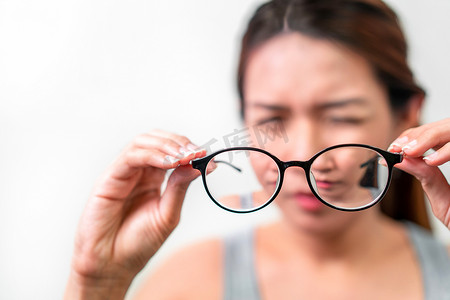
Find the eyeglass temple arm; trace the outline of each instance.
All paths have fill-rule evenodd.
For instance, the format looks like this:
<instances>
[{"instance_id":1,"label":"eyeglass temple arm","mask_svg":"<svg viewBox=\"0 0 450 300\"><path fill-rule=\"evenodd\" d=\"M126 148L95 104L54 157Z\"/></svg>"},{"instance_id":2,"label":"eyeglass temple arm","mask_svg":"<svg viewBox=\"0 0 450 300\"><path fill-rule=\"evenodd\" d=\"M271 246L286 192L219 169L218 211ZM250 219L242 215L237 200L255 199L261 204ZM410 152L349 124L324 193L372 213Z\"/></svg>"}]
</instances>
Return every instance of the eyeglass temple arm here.
<instances>
[{"instance_id":1,"label":"eyeglass temple arm","mask_svg":"<svg viewBox=\"0 0 450 300\"><path fill-rule=\"evenodd\" d=\"M361 164L360 167L361 168L367 167L368 165L374 162L377 158L377 156L374 157Z\"/></svg>"},{"instance_id":2,"label":"eyeglass temple arm","mask_svg":"<svg viewBox=\"0 0 450 300\"><path fill-rule=\"evenodd\" d=\"M397 156L399 156L395 159L398 160L393 164L400 163L403 161L403 156L404 156L403 152L399 152L401 153L392 153ZM371 163L377 159L377 156L374 157L365 162L360 165L360 168L362 168L366 167Z\"/></svg>"},{"instance_id":3,"label":"eyeglass temple arm","mask_svg":"<svg viewBox=\"0 0 450 300\"><path fill-rule=\"evenodd\" d=\"M218 163L223 163L231 167L237 171L239 172L243 172L242 171L241 169L226 161L220 160L213 160L213 162Z\"/></svg>"}]
</instances>

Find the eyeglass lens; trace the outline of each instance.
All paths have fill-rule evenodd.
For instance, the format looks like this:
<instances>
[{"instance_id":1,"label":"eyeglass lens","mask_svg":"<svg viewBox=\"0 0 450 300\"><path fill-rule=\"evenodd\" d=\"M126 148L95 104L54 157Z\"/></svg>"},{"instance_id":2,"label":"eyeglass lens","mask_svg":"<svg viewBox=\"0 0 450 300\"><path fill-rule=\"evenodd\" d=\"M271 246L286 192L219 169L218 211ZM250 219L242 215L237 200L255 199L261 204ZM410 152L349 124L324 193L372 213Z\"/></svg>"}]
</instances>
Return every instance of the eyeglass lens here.
<instances>
[{"instance_id":1,"label":"eyeglass lens","mask_svg":"<svg viewBox=\"0 0 450 300\"><path fill-rule=\"evenodd\" d=\"M371 149L362 147L340 147L325 152L316 158L311 165L310 178L313 188L322 200L336 207L347 209L353 209L363 207L369 205L378 199L382 194L388 185L389 171L385 159L377 152Z\"/></svg>"},{"instance_id":2,"label":"eyeglass lens","mask_svg":"<svg viewBox=\"0 0 450 300\"><path fill-rule=\"evenodd\" d=\"M313 161L308 175L313 189L322 200L336 207L346 209L353 209L367 206L376 201L386 188L388 181L389 170L383 157L377 152L368 148L351 146L332 149L324 152ZM269 156L262 152L251 150L233 150L220 153L211 160L210 164L214 162L216 169L205 177L208 191L217 203L226 208L236 211L249 211L260 207L269 202L277 190L280 180L281 173L276 162ZM284 196L281 191L279 197Z\"/></svg>"},{"instance_id":3,"label":"eyeglass lens","mask_svg":"<svg viewBox=\"0 0 450 300\"><path fill-rule=\"evenodd\" d=\"M217 155L208 164L215 163L216 169L206 176L206 184L209 191L214 200L224 207L230 209L237 211L246 211L253 210L263 205L271 199L276 190L280 176L278 166L274 160L269 156L261 152L248 150L241 150L237 151L229 151L223 152Z\"/></svg>"}]
</instances>

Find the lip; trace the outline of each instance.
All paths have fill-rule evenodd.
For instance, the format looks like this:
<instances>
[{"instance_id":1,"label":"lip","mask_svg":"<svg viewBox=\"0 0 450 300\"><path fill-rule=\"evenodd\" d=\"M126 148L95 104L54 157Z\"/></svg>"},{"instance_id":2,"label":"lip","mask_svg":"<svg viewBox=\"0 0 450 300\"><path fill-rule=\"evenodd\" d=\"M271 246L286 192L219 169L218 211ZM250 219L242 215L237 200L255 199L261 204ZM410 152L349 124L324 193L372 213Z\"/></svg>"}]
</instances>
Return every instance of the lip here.
<instances>
[{"instance_id":1,"label":"lip","mask_svg":"<svg viewBox=\"0 0 450 300\"><path fill-rule=\"evenodd\" d=\"M338 186L341 184L341 181L335 179L325 178L315 178L315 183L318 188L325 190L329 190Z\"/></svg>"},{"instance_id":2,"label":"lip","mask_svg":"<svg viewBox=\"0 0 450 300\"><path fill-rule=\"evenodd\" d=\"M317 211L324 207L324 204L311 193L299 192L292 195L298 205L304 210L314 212L312 211Z\"/></svg>"},{"instance_id":3,"label":"lip","mask_svg":"<svg viewBox=\"0 0 450 300\"><path fill-rule=\"evenodd\" d=\"M317 187L321 189L329 189L334 185L337 183L329 181L323 180L316 180L315 182Z\"/></svg>"}]
</instances>

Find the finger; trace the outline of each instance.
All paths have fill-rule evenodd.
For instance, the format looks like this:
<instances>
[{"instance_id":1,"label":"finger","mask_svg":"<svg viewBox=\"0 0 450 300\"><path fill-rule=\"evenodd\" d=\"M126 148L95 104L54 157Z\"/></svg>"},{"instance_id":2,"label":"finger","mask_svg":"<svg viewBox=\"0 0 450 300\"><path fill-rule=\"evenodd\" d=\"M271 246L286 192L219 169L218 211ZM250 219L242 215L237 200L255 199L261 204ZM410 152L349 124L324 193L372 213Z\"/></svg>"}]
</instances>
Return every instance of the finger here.
<instances>
[{"instance_id":1,"label":"finger","mask_svg":"<svg viewBox=\"0 0 450 300\"><path fill-rule=\"evenodd\" d=\"M137 168L154 167L167 170L174 168L178 166L180 160L176 157L168 154L158 149L140 149L138 148L125 154L125 165L131 168Z\"/></svg>"},{"instance_id":2,"label":"finger","mask_svg":"<svg viewBox=\"0 0 450 300\"><path fill-rule=\"evenodd\" d=\"M415 176L420 181L425 192L430 202L434 215L448 227L450 224L450 201L448 196L450 192L450 186L445 177L439 169L438 167L428 165L420 158L406 157L401 164L394 166L405 171Z\"/></svg>"},{"instance_id":3,"label":"finger","mask_svg":"<svg viewBox=\"0 0 450 300\"><path fill-rule=\"evenodd\" d=\"M166 188L162 195L160 205L162 217L164 215L166 224L171 227L175 227L178 223L184 198L187 190L191 182L201 174L197 169L193 169L191 165L187 165L183 166L179 166L170 176L168 180Z\"/></svg>"},{"instance_id":4,"label":"finger","mask_svg":"<svg viewBox=\"0 0 450 300\"><path fill-rule=\"evenodd\" d=\"M144 193L148 194L153 192L156 196L160 197L160 193L162 185L164 181L166 173L166 170L161 169L153 167L148 167L143 169L142 168L142 173L139 179L132 192L130 193L129 198L131 199L135 197Z\"/></svg>"},{"instance_id":5,"label":"finger","mask_svg":"<svg viewBox=\"0 0 450 300\"><path fill-rule=\"evenodd\" d=\"M176 216L180 215L183 200L185 196L186 191L191 182L199 176L201 175L200 171L193 169L191 165L178 167L170 176L167 184L165 192L163 194L161 204L162 209L166 211L166 215L175 216L175 220L172 220L172 222L177 223L178 218ZM215 170L217 166L213 161L207 166L206 174L209 174Z\"/></svg>"},{"instance_id":6,"label":"finger","mask_svg":"<svg viewBox=\"0 0 450 300\"><path fill-rule=\"evenodd\" d=\"M191 150L195 146L191 143L186 146L182 146L176 141L172 137L156 136L149 134L144 134L137 137L134 142L134 147L146 149L156 148L162 152L164 152L168 155L177 159L179 159L181 165L187 164L193 159L202 157L206 155L206 150L198 148L197 150ZM191 149L185 148L190 147Z\"/></svg>"},{"instance_id":7,"label":"finger","mask_svg":"<svg viewBox=\"0 0 450 300\"><path fill-rule=\"evenodd\" d=\"M126 180L133 176L141 169L149 167L154 167L165 170L171 169L176 167L180 164L180 160L177 158L161 151L157 149L148 149L130 148L121 155L113 164L106 173L106 176L119 180Z\"/></svg>"},{"instance_id":8,"label":"finger","mask_svg":"<svg viewBox=\"0 0 450 300\"><path fill-rule=\"evenodd\" d=\"M438 166L450 161L450 142L443 146L435 152L431 154L426 156L423 158L426 163L431 166Z\"/></svg>"},{"instance_id":9,"label":"finger","mask_svg":"<svg viewBox=\"0 0 450 300\"><path fill-rule=\"evenodd\" d=\"M430 149L438 149L440 148L450 141L450 118L427 124L407 130L398 137L391 145L388 149L395 152L404 151L405 154L409 156L418 157L422 155Z\"/></svg>"},{"instance_id":10,"label":"finger","mask_svg":"<svg viewBox=\"0 0 450 300\"><path fill-rule=\"evenodd\" d=\"M157 129L156 129L149 131L149 135L157 137L160 137L170 139L178 143L179 145L187 148L187 144L188 146L191 142L187 137L173 133Z\"/></svg>"},{"instance_id":11,"label":"finger","mask_svg":"<svg viewBox=\"0 0 450 300\"><path fill-rule=\"evenodd\" d=\"M95 196L105 198L118 200L123 199L129 195L137 183L142 173L144 168L152 167L165 170L177 167L181 163L178 159L170 156L156 149L145 149L127 148L127 150L119 156L119 157L106 171L95 186L94 193Z\"/></svg>"},{"instance_id":12,"label":"finger","mask_svg":"<svg viewBox=\"0 0 450 300\"><path fill-rule=\"evenodd\" d=\"M450 123L446 122L437 122L430 126L426 126L419 134L415 134L410 137L411 141L402 148L405 154L411 156L417 157L422 155L428 150L433 148L438 149L450 141Z\"/></svg>"},{"instance_id":13,"label":"finger","mask_svg":"<svg viewBox=\"0 0 450 300\"><path fill-rule=\"evenodd\" d=\"M144 149L152 148L156 148L163 152L166 152L168 155L177 156L182 152L183 152L182 147L180 144L171 139L163 137L159 137L153 136L149 134L143 134L136 137L134 141L134 146L137 148L146 148Z\"/></svg>"},{"instance_id":14,"label":"finger","mask_svg":"<svg viewBox=\"0 0 450 300\"><path fill-rule=\"evenodd\" d=\"M196 154L193 158L199 158L205 155L206 155L206 150L201 148L190 141L187 137L172 133L156 129L152 131L148 134L157 137L166 138L174 141L179 144L182 148L182 151L187 152L185 153L189 155L192 152Z\"/></svg>"}]
</instances>

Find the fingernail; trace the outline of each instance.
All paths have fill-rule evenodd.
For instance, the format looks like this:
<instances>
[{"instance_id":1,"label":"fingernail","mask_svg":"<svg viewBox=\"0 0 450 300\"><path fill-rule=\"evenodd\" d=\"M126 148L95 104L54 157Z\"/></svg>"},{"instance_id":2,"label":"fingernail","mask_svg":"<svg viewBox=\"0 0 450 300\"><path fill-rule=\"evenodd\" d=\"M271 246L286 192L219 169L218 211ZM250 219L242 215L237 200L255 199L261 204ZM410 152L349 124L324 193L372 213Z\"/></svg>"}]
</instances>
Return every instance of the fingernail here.
<instances>
[{"instance_id":1,"label":"fingernail","mask_svg":"<svg viewBox=\"0 0 450 300\"><path fill-rule=\"evenodd\" d=\"M186 157L189 156L189 155L194 153L194 152L186 147L182 147L184 146L180 147L179 151L182 157Z\"/></svg>"},{"instance_id":2,"label":"fingernail","mask_svg":"<svg viewBox=\"0 0 450 300\"><path fill-rule=\"evenodd\" d=\"M417 145L417 141L415 140L414 140L410 142L406 145L402 147L402 151L405 152L409 152L409 150L413 148L413 147Z\"/></svg>"},{"instance_id":3,"label":"fingernail","mask_svg":"<svg viewBox=\"0 0 450 300\"><path fill-rule=\"evenodd\" d=\"M206 151L206 150L199 147L191 143L190 143L185 147L187 148L194 153L197 158L197 154L201 154L202 152Z\"/></svg>"},{"instance_id":4,"label":"fingernail","mask_svg":"<svg viewBox=\"0 0 450 300\"><path fill-rule=\"evenodd\" d=\"M196 146L192 144L191 145L195 147L194 149L195 153L199 153L206 152L206 149L202 148L203 147Z\"/></svg>"},{"instance_id":5,"label":"fingernail","mask_svg":"<svg viewBox=\"0 0 450 300\"><path fill-rule=\"evenodd\" d=\"M435 152L431 154L424 157L423 156L423 160L429 161L431 160L435 160L438 156L438 152Z\"/></svg>"},{"instance_id":6,"label":"fingernail","mask_svg":"<svg viewBox=\"0 0 450 300\"><path fill-rule=\"evenodd\" d=\"M180 151L173 148L168 148L167 150L170 154L167 156L171 156L175 158L176 157L180 157Z\"/></svg>"},{"instance_id":7,"label":"fingernail","mask_svg":"<svg viewBox=\"0 0 450 300\"><path fill-rule=\"evenodd\" d=\"M175 157L168 155L166 155L164 159L164 162L169 164L172 165L176 163L179 163L179 159Z\"/></svg>"},{"instance_id":8,"label":"fingernail","mask_svg":"<svg viewBox=\"0 0 450 300\"><path fill-rule=\"evenodd\" d=\"M385 167L389 166L388 165L385 159L384 158L380 158L378 161L379 164Z\"/></svg>"},{"instance_id":9,"label":"fingernail","mask_svg":"<svg viewBox=\"0 0 450 300\"><path fill-rule=\"evenodd\" d=\"M184 156L182 157L188 157L192 155L195 156L195 152L190 150L188 151L183 154Z\"/></svg>"},{"instance_id":10,"label":"fingernail","mask_svg":"<svg viewBox=\"0 0 450 300\"><path fill-rule=\"evenodd\" d=\"M397 139L392 143L395 144L393 143L397 144L403 144L407 142L409 138L407 137L409 136L405 136L401 137Z\"/></svg>"},{"instance_id":11,"label":"fingernail","mask_svg":"<svg viewBox=\"0 0 450 300\"><path fill-rule=\"evenodd\" d=\"M395 148L398 148L399 151L402 150L402 145L406 143L408 141L408 137L407 136L403 136L393 141L390 146L389 146L387 151L391 151Z\"/></svg>"},{"instance_id":12,"label":"fingernail","mask_svg":"<svg viewBox=\"0 0 450 300\"><path fill-rule=\"evenodd\" d=\"M400 149L401 147L398 143L394 142L388 147L387 151L391 151L395 148L393 147L396 147Z\"/></svg>"},{"instance_id":13,"label":"fingernail","mask_svg":"<svg viewBox=\"0 0 450 300\"><path fill-rule=\"evenodd\" d=\"M207 174L211 173L213 171L217 168L217 164L215 162L211 161L212 162L208 163L207 168Z\"/></svg>"},{"instance_id":14,"label":"fingernail","mask_svg":"<svg viewBox=\"0 0 450 300\"><path fill-rule=\"evenodd\" d=\"M191 143L187 144L186 148L193 151L197 151L199 148L199 147Z\"/></svg>"}]
</instances>

